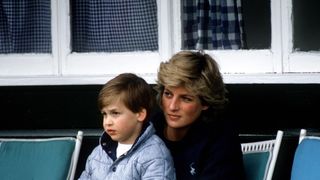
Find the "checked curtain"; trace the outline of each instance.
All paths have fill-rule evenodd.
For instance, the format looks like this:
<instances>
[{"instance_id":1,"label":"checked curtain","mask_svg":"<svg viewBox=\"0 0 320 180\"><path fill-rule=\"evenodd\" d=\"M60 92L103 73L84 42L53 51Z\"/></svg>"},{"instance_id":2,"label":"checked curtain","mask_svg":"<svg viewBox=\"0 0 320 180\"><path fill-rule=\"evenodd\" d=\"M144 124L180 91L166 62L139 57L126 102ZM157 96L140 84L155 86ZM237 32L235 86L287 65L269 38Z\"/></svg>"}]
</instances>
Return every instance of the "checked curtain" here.
<instances>
[{"instance_id":1,"label":"checked curtain","mask_svg":"<svg viewBox=\"0 0 320 180\"><path fill-rule=\"evenodd\" d=\"M157 0L70 0L71 44L73 52L120 52L143 51L158 51L158 41ZM242 13L241 0L181 0L182 40L182 49L241 49L245 47ZM0 3L0 53L51 53L52 46L51 27L51 0L2 0Z\"/></svg>"},{"instance_id":2,"label":"checked curtain","mask_svg":"<svg viewBox=\"0 0 320 180\"><path fill-rule=\"evenodd\" d=\"M41 0L37 1L33 0L1 0L0 3L0 53L51 53L51 13L50 0Z\"/></svg>"},{"instance_id":3,"label":"checked curtain","mask_svg":"<svg viewBox=\"0 0 320 180\"><path fill-rule=\"evenodd\" d=\"M217 49L240 49L245 47L244 37L243 22L241 8L241 0L182 0L182 32L183 30L182 39L182 44L183 49L210 49L208 50Z\"/></svg>"}]
</instances>

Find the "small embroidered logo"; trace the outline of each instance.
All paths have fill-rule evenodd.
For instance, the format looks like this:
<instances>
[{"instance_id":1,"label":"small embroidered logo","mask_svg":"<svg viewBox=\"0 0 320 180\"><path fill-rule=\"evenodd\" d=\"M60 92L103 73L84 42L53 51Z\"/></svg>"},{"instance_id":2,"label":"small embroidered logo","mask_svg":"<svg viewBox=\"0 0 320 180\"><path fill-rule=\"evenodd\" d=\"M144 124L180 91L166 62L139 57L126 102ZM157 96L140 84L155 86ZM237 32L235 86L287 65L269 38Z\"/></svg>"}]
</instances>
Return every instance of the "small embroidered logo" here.
<instances>
[{"instance_id":1,"label":"small embroidered logo","mask_svg":"<svg viewBox=\"0 0 320 180\"><path fill-rule=\"evenodd\" d=\"M196 173L196 171L194 167L194 162L189 165L190 169L190 174L194 176Z\"/></svg>"}]
</instances>

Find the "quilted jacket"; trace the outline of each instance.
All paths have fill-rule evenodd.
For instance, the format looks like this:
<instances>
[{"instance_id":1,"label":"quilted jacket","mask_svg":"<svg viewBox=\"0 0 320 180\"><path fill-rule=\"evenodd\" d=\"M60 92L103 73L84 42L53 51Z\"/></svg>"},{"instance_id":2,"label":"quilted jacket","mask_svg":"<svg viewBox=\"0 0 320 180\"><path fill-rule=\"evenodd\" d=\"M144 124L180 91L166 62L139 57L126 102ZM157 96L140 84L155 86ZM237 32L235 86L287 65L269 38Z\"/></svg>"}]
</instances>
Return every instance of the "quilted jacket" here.
<instances>
[{"instance_id":1,"label":"quilted jacket","mask_svg":"<svg viewBox=\"0 0 320 180\"><path fill-rule=\"evenodd\" d=\"M166 180L171 180L175 179L175 171L172 158L169 151L162 140L155 134L155 130L152 123L148 123L139 137L128 152L116 159L116 154L117 142L114 141L104 132L100 138L100 144L92 151L87 160L85 169L78 180L137 180L141 179Z\"/></svg>"}]
</instances>

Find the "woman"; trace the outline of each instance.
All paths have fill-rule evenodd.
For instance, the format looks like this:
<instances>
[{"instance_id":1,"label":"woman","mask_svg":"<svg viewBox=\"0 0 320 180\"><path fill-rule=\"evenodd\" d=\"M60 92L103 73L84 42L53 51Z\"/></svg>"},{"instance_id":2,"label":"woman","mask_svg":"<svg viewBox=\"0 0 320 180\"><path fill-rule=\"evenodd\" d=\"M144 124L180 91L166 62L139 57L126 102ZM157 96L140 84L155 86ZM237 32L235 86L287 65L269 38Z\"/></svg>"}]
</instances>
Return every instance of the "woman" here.
<instances>
[{"instance_id":1,"label":"woman","mask_svg":"<svg viewBox=\"0 0 320 180\"><path fill-rule=\"evenodd\" d=\"M233 125L222 118L223 109L227 102L225 86L217 64L208 54L204 54L200 52L182 51L173 56L168 62L162 62L159 69L156 89L158 93L157 97L162 111L155 114L153 121L158 134L164 141L171 152L173 157L175 166L177 179L185 180L190 179L223 180L240 180L244 179L244 172L241 148L238 134Z\"/></svg>"}]
</instances>

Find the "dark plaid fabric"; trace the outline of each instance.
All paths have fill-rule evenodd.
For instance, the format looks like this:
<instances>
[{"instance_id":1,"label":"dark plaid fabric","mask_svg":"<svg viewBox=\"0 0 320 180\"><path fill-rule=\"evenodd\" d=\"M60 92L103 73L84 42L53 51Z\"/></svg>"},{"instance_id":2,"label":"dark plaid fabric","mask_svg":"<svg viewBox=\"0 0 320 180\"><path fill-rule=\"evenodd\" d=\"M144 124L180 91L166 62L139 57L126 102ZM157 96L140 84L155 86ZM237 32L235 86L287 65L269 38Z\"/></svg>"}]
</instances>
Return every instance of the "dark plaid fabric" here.
<instances>
[{"instance_id":1,"label":"dark plaid fabric","mask_svg":"<svg viewBox=\"0 0 320 180\"><path fill-rule=\"evenodd\" d=\"M158 36L157 13L157 5L156 0L71 0L72 14L72 52L117 52L140 51L154 51L158 50Z\"/></svg>"},{"instance_id":2,"label":"dark plaid fabric","mask_svg":"<svg viewBox=\"0 0 320 180\"><path fill-rule=\"evenodd\" d=\"M50 0L2 0L0 3L0 53L51 53L51 7Z\"/></svg>"},{"instance_id":3,"label":"dark plaid fabric","mask_svg":"<svg viewBox=\"0 0 320 180\"><path fill-rule=\"evenodd\" d=\"M182 0L182 49L206 49L210 50L215 49L240 49L244 47L244 36L242 15L241 6L241 0Z\"/></svg>"}]
</instances>

